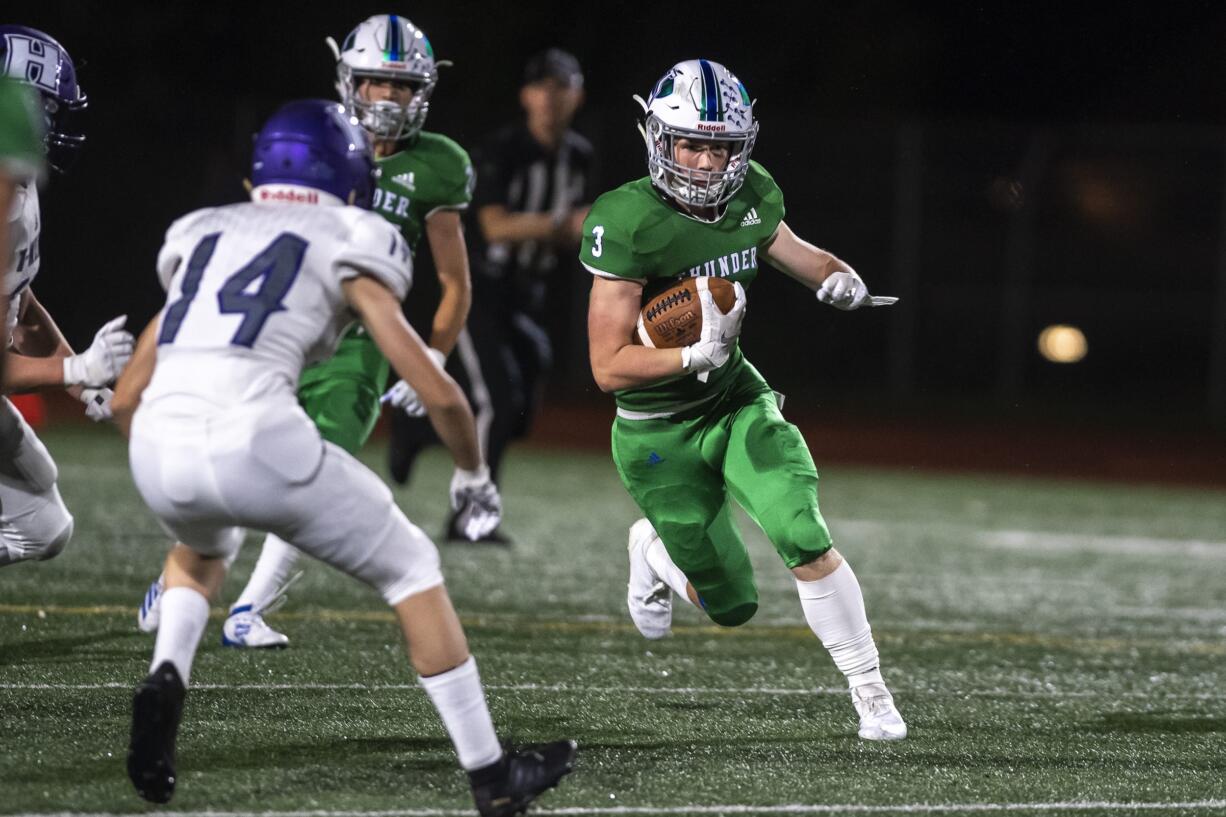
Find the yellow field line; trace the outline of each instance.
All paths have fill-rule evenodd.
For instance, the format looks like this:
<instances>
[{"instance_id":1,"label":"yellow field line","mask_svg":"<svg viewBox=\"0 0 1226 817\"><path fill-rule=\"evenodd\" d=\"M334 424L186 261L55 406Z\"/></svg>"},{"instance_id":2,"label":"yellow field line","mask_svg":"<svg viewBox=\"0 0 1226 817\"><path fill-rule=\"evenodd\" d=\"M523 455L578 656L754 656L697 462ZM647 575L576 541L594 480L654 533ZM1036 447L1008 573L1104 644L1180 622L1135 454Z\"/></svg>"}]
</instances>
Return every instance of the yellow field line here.
<instances>
[{"instance_id":1,"label":"yellow field line","mask_svg":"<svg viewBox=\"0 0 1226 817\"><path fill-rule=\"evenodd\" d=\"M975 632L922 630L918 631L876 631L876 639L883 644L904 645L936 641L953 645L1026 646L1062 649L1091 649L1108 652L1139 648L1198 655L1226 656L1226 644L1186 639L1132 639L1120 637L1095 637L1051 634L989 631ZM634 633L633 625L625 622L594 620L564 621L533 619L510 614L471 614L460 616L464 626L476 629L509 628L542 632L575 633ZM682 636L741 637L760 638L764 636L808 640L815 638L807 627L768 624L737 628L677 623L671 631ZM51 616L118 616L135 618L136 609L119 605L67 606L0 603L0 615L33 615L41 619ZM328 622L395 622L395 616L388 610L324 610L277 612L278 620ZM212 619L224 619L227 611L217 607L209 613Z\"/></svg>"}]
</instances>

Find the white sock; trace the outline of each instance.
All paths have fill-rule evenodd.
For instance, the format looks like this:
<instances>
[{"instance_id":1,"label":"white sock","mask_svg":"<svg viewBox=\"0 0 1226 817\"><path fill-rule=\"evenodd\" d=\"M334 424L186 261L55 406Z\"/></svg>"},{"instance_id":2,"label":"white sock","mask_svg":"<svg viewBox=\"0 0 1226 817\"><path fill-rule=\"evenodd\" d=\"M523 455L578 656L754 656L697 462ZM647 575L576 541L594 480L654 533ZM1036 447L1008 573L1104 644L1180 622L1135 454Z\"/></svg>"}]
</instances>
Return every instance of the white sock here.
<instances>
[{"instance_id":1,"label":"white sock","mask_svg":"<svg viewBox=\"0 0 1226 817\"><path fill-rule=\"evenodd\" d=\"M209 612L209 604L206 598L194 589L183 587L176 587L165 591L161 599L161 614L150 671L161 665L165 661L170 661L176 668L185 686L188 682L194 656L206 625Z\"/></svg>"},{"instance_id":2,"label":"white sock","mask_svg":"<svg viewBox=\"0 0 1226 817\"><path fill-rule=\"evenodd\" d=\"M471 656L463 664L449 671L429 677L419 677L419 681L433 702L455 747L460 764L468 772L497 762L502 756L502 748L498 741L487 706L475 659Z\"/></svg>"},{"instance_id":3,"label":"white sock","mask_svg":"<svg viewBox=\"0 0 1226 817\"><path fill-rule=\"evenodd\" d=\"M300 552L284 540L270 533L265 540L259 557L248 582L231 609L245 605L251 605L252 609L258 611L271 600L284 583L297 561Z\"/></svg>"},{"instance_id":4,"label":"white sock","mask_svg":"<svg viewBox=\"0 0 1226 817\"><path fill-rule=\"evenodd\" d=\"M675 596L691 604L687 590L689 582L683 571L675 565L660 538L657 534L648 544L645 549L645 556L649 566L673 592Z\"/></svg>"},{"instance_id":5,"label":"white sock","mask_svg":"<svg viewBox=\"0 0 1226 817\"><path fill-rule=\"evenodd\" d=\"M882 683L878 653L867 618L862 594L858 581L849 564L845 561L831 574L815 581L795 580L806 621L828 651L838 669L848 678L849 686L854 687L869 683Z\"/></svg>"}]
</instances>

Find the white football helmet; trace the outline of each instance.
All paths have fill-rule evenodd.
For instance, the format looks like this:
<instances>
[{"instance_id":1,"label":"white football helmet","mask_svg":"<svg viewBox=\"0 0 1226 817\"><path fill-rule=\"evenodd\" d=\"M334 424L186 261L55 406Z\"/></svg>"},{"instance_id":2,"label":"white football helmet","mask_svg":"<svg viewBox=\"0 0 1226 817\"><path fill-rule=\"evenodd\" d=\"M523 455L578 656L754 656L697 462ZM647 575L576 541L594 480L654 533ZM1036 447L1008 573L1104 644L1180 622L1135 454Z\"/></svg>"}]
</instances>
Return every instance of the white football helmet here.
<instances>
[{"instance_id":1,"label":"white football helmet","mask_svg":"<svg viewBox=\"0 0 1226 817\"><path fill-rule=\"evenodd\" d=\"M438 66L451 64L435 60L433 50L425 34L406 19L397 15L380 14L370 17L351 31L340 48L330 36L327 41L337 61L337 88L343 101L373 138L399 141L413 136L422 128L428 112L429 100L438 78ZM404 107L391 100L368 102L356 92L361 79L408 81L415 91L412 98Z\"/></svg>"},{"instance_id":2,"label":"white football helmet","mask_svg":"<svg viewBox=\"0 0 1226 817\"><path fill-rule=\"evenodd\" d=\"M758 130L753 114L753 104L744 85L722 64L702 59L679 62L656 83L648 100L635 96L647 115L640 128L646 141L649 174L654 185L667 195L684 204L695 207L719 207L729 202L744 183ZM730 151L724 171L706 171L684 167L675 160L673 147L677 138L725 143Z\"/></svg>"}]
</instances>

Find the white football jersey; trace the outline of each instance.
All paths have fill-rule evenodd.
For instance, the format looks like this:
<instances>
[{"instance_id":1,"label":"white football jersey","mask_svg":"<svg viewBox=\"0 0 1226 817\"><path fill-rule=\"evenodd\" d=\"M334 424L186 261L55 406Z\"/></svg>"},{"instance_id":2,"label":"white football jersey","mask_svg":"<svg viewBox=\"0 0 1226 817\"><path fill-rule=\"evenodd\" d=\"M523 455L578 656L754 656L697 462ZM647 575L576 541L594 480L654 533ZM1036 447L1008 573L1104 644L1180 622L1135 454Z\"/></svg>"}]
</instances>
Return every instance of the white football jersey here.
<instances>
[{"instance_id":1,"label":"white football jersey","mask_svg":"<svg viewBox=\"0 0 1226 817\"><path fill-rule=\"evenodd\" d=\"M10 301L8 320L9 338L17 321L17 309L20 296L28 288L39 271L40 263L39 239L41 219L37 186L30 184L16 186L12 207L8 215L10 235L13 254L5 276L5 292Z\"/></svg>"},{"instance_id":2,"label":"white football jersey","mask_svg":"<svg viewBox=\"0 0 1226 817\"><path fill-rule=\"evenodd\" d=\"M305 364L328 357L354 316L343 296L341 281L363 274L373 276L403 300L411 284L410 248L394 226L377 215L354 207L274 203L246 203L196 211L176 221L169 229L157 263L158 276L168 295L158 332L157 366L141 404L175 396L222 408L274 395L293 396L300 373Z\"/></svg>"}]
</instances>

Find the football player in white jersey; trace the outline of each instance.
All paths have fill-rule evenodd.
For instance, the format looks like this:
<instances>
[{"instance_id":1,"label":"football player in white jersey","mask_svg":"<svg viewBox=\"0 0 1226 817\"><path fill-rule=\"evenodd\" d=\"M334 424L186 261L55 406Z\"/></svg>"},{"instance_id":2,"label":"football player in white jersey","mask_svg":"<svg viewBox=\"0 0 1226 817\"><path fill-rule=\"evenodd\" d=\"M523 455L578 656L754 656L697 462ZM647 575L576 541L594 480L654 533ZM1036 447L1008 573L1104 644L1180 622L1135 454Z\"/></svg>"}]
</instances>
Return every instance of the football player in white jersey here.
<instances>
[{"instance_id":1,"label":"football player in white jersey","mask_svg":"<svg viewBox=\"0 0 1226 817\"><path fill-rule=\"evenodd\" d=\"M364 133L342 105L315 99L287 104L271 117L257 137L252 166L252 203L195 211L172 224L158 259L158 277L168 293L167 305L142 336L131 368L116 388L115 413L121 428L129 429L133 478L146 503L178 541L166 561L161 617L149 676L136 688L127 773L142 798L167 803L175 786L175 738L193 660L215 595L246 528L271 532L375 588L397 613L415 670L450 735L482 815L518 815L536 795L558 782L574 765L575 743L563 740L531 750L503 751L494 731L476 666L445 588L436 547L397 507L383 482L338 445L325 441L297 401L296 388L303 365L328 355L357 316L393 366L420 396L457 465L451 486L452 506L465 509L473 529L488 529L500 520L500 501L481 456L471 412L462 393L402 317L400 303L410 284L410 251L396 227L368 210L373 193L377 171Z\"/></svg>"},{"instance_id":2,"label":"football player in white jersey","mask_svg":"<svg viewBox=\"0 0 1226 817\"><path fill-rule=\"evenodd\" d=\"M8 301L6 328L9 340L5 350L3 393L62 387L86 403L86 414L95 420L109 419L110 385L132 355L133 338L123 327L123 316L104 324L85 353L75 355L56 324L34 295L32 284L40 269L40 239L41 217L37 187L31 180L16 186L7 217L12 254L5 256L5 291ZM46 560L59 554L72 536L73 520L58 492L58 470L48 451L6 397L0 400L0 566L27 560ZM67 128L68 116L86 106L86 98L77 84L73 62L59 43L41 31L22 26L0 25L0 66L5 75L38 91L46 127L44 141L49 165L61 171L85 138Z\"/></svg>"}]
</instances>

